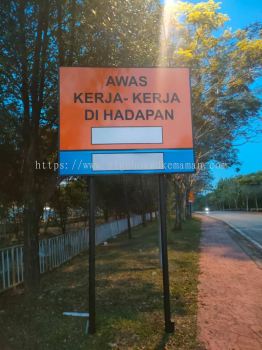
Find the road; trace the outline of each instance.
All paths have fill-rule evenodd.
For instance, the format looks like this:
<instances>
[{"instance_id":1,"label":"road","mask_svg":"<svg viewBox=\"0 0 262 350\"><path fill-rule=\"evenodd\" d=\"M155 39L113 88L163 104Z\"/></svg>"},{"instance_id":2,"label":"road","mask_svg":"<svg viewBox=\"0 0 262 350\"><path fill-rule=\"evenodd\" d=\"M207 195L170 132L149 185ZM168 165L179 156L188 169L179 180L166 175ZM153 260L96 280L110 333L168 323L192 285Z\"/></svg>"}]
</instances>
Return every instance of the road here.
<instances>
[{"instance_id":1,"label":"road","mask_svg":"<svg viewBox=\"0 0 262 350\"><path fill-rule=\"evenodd\" d=\"M254 243L258 248L262 249L262 213L256 213L238 212L216 211L210 211L209 213L205 213L201 212L202 214L219 219L227 223L241 234Z\"/></svg>"}]
</instances>

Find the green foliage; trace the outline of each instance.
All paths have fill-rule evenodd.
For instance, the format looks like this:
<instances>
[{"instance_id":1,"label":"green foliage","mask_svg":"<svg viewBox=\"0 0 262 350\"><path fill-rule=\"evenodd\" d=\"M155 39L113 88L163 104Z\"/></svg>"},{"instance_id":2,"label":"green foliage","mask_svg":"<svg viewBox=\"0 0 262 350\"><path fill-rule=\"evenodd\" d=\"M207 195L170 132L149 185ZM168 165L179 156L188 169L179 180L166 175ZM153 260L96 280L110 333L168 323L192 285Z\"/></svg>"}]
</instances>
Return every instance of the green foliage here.
<instances>
[{"instance_id":1,"label":"green foliage","mask_svg":"<svg viewBox=\"0 0 262 350\"><path fill-rule=\"evenodd\" d=\"M261 28L258 23L232 33L223 27L229 19L227 15L220 12L220 4L214 1L201 2L194 4L181 1L169 9L170 21L167 40L168 51L161 52L161 15L162 5L156 0L117 1L63 0L12 2L6 0L1 2L1 50L0 69L2 73L0 84L1 95L0 108L2 122L6 123L6 115L16 127L14 134L10 127L10 137L16 150L16 160L9 156L8 166L13 167L14 162L18 163L18 170L22 169L21 178L15 174L9 180L20 188L23 181L23 165L26 146L30 144L29 139L34 134L33 117L34 109L39 112L38 150L36 156L38 161L56 161L58 106L57 86L59 65L122 66L153 66L159 63L175 66L187 66L191 68L192 76L193 119L197 160L206 161L214 159L232 164L236 159L236 151L232 143L237 135L247 136L250 124L257 114L260 104L257 98L248 86L258 77L261 64ZM46 193L45 189L52 173L39 171L35 174L41 193ZM35 34L39 24L39 15L43 15L42 32L42 42L37 43ZM37 44L40 44L39 63L35 61ZM37 105L33 106L35 89L39 93ZM26 101L25 88L29 95ZM37 63L40 71L35 71Z\"/></svg>"},{"instance_id":2,"label":"green foliage","mask_svg":"<svg viewBox=\"0 0 262 350\"><path fill-rule=\"evenodd\" d=\"M57 161L58 91L58 67L75 65L98 66L153 66L156 62L158 54L158 35L157 24L161 15L159 1L151 0L146 1L136 0L131 2L116 0L105 1L73 0L48 0L12 1L2 0L0 6L0 70L1 74L0 83L0 156L2 181L0 187L0 202L7 209L14 202L22 201L26 208L30 202L31 209L27 211L28 215L39 214L46 203L50 202L59 213L60 222L64 231L69 211L76 207L74 201L81 200L82 194L78 192L79 198L75 198L72 187L58 188L57 174L51 169L36 169L36 161L40 164ZM102 208L109 211L113 208L118 214L123 212L123 197L117 196L121 191L109 181L104 188L105 199ZM36 224L31 234L37 235L38 228ZM28 223L38 222L36 218L30 217ZM86 204L81 203L81 209ZM27 242L33 241L30 237ZM39 210L35 211L36 206Z\"/></svg>"},{"instance_id":3,"label":"green foliage","mask_svg":"<svg viewBox=\"0 0 262 350\"><path fill-rule=\"evenodd\" d=\"M196 162L222 162L230 166L237 163L237 150L235 146L235 140L241 138L242 143L261 132L257 126L259 122L259 110L262 104L251 85L261 74L262 63L261 24L255 23L245 28L234 32L226 28L229 17L221 12L219 2L211 0L205 2L194 3L181 1L169 6L163 27L166 34L161 52L163 56L159 63L163 65L186 67L191 67L192 103L194 139ZM196 191L208 185L210 177L210 172L207 167L203 170L198 168L195 175L174 176L176 197L178 203L192 188ZM183 215L185 208L177 208L179 216ZM229 199L224 197L223 203Z\"/></svg>"},{"instance_id":4,"label":"green foliage","mask_svg":"<svg viewBox=\"0 0 262 350\"><path fill-rule=\"evenodd\" d=\"M50 201L50 205L52 209L54 209L58 217L58 222L61 228L63 233L65 233L68 220L69 216L75 216L79 218L79 219L87 216L88 204L88 199L86 181L81 179L66 182L58 187L54 193Z\"/></svg>"},{"instance_id":5,"label":"green foliage","mask_svg":"<svg viewBox=\"0 0 262 350\"><path fill-rule=\"evenodd\" d=\"M260 102L250 86L258 77L261 66L261 28L258 23L236 32L223 29L228 17L220 12L219 3L212 0L197 3L175 2L167 14L169 20L168 35L164 38L162 25L166 18L162 14L163 4L158 0L103 0L99 1L87 0L2 0L0 4L0 95L0 126L7 126L0 129L1 174L4 178L4 185L0 186L1 204L8 206L12 202L22 201L25 209L25 241L28 245L25 256L29 256L27 267L35 266L38 256L32 243L37 241L39 219L43 206L49 202L58 184L57 174L50 169L36 171L35 162L53 162L57 160L58 96L58 66L134 66L141 67L163 65L191 67L193 120L197 162L215 160L233 164L237 158L234 141L237 136L244 138L250 136L250 125L257 118ZM134 177L124 187L117 178L109 178L99 184L100 207L114 215L129 211L140 212L155 206L155 182L147 179ZM179 195L186 203L186 197L194 183L195 178L180 178ZM62 216L66 217L68 205L68 193L65 189L58 193ZM125 198L127 193L130 199L128 204ZM70 202L75 197L71 192ZM27 272L33 276L32 271Z\"/></svg>"},{"instance_id":6,"label":"green foliage","mask_svg":"<svg viewBox=\"0 0 262 350\"><path fill-rule=\"evenodd\" d=\"M262 206L262 171L246 175L239 176L232 178L220 180L215 190L205 196L205 198L202 198L198 204L199 209L203 209L203 202L206 202L213 209L220 209L218 210L230 209L261 210Z\"/></svg>"},{"instance_id":7,"label":"green foliage","mask_svg":"<svg viewBox=\"0 0 262 350\"><path fill-rule=\"evenodd\" d=\"M165 30L169 33L165 44L167 49L163 51L166 56L162 59L161 63L173 66L191 67L192 95L193 121L196 153L196 160L206 162L212 160L225 162L231 165L237 160L237 154L233 144L237 136L245 139L250 136L251 124L255 122L260 106L260 101L250 86L260 74L262 63L261 26L257 23L239 31L233 32L224 27L229 19L227 15L220 12L220 3L211 0L206 2L192 3L181 1L169 8L169 25Z\"/></svg>"},{"instance_id":8,"label":"green foliage","mask_svg":"<svg viewBox=\"0 0 262 350\"><path fill-rule=\"evenodd\" d=\"M152 212L157 210L157 180L156 176L126 176L108 176L96 178L97 204L103 210L106 220L111 216L124 215L128 213L141 214L148 212Z\"/></svg>"},{"instance_id":9,"label":"green foliage","mask_svg":"<svg viewBox=\"0 0 262 350\"><path fill-rule=\"evenodd\" d=\"M80 59L80 63L85 65L106 66L136 66L140 67L145 66L152 66L156 64L158 55L159 25L161 10L158 0L149 0L145 1L139 0L130 1L124 0L113 0L91 1L87 0L83 2L83 11L79 26L79 31L83 36L81 43L84 54Z\"/></svg>"},{"instance_id":10,"label":"green foliage","mask_svg":"<svg viewBox=\"0 0 262 350\"><path fill-rule=\"evenodd\" d=\"M24 182L32 183L31 193L38 192L38 197L42 206L50 199L56 187L56 181L52 178L57 176L51 169L35 171L35 162L55 162L57 158L58 92L58 69L59 65L108 66L152 66L156 64L158 55L159 24L161 12L161 6L157 0L135 0L131 2L127 1L113 0L106 1L74 0L32 0L24 2L2 0L0 7L1 20L0 25L0 69L1 73L0 86L1 97L0 108L0 132L1 169L5 179L5 184L0 189L1 196L14 200L18 200L20 192L24 197ZM10 184L14 190L11 196Z\"/></svg>"}]
</instances>

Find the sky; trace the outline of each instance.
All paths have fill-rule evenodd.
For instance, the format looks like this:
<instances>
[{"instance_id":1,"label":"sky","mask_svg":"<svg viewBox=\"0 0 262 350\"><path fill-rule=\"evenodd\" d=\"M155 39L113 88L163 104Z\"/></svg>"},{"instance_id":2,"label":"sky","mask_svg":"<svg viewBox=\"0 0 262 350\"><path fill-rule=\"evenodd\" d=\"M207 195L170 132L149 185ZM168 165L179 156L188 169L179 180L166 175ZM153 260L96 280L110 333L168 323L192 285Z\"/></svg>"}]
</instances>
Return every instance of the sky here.
<instances>
[{"instance_id":1,"label":"sky","mask_svg":"<svg viewBox=\"0 0 262 350\"><path fill-rule=\"evenodd\" d=\"M237 147L239 156L240 166L234 166L228 169L217 169L213 171L214 180L212 185L215 185L221 178L225 178L243 174L247 174L253 172L261 170L262 172L262 134L260 137L256 137L253 141ZM232 28L233 30L244 27L256 21L262 21L262 0L221 0L221 11L226 14L230 17L230 21L227 22L227 26ZM235 168L240 168L240 171L237 173ZM262 79L260 79L259 84L261 84Z\"/></svg>"}]
</instances>

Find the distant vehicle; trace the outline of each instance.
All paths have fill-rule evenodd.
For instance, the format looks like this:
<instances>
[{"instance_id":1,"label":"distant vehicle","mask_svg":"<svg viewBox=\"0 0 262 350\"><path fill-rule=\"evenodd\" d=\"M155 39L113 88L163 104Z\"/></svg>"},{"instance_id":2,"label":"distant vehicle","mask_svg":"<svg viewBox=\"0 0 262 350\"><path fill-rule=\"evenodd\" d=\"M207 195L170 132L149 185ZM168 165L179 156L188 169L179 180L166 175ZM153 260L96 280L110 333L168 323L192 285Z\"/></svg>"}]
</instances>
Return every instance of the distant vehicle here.
<instances>
[{"instance_id":1,"label":"distant vehicle","mask_svg":"<svg viewBox=\"0 0 262 350\"><path fill-rule=\"evenodd\" d=\"M205 212L208 213L209 213L209 208L207 207L205 207Z\"/></svg>"}]
</instances>

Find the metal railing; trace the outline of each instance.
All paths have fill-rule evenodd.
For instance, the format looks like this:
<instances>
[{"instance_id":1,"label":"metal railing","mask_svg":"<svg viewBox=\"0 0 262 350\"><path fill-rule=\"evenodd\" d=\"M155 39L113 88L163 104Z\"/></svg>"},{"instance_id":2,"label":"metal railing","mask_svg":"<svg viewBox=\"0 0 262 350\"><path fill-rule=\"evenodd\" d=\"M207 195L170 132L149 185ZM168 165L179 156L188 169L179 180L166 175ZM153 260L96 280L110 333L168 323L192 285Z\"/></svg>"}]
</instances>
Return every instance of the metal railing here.
<instances>
[{"instance_id":1,"label":"metal railing","mask_svg":"<svg viewBox=\"0 0 262 350\"><path fill-rule=\"evenodd\" d=\"M53 269L61 265L88 248L89 236L88 229L81 229L73 232L47 239L41 239L39 242L39 253L40 273L44 273ZM24 278L23 251L23 244L0 249L0 292L13 287L23 282ZM96 243L97 245L127 230L128 229L127 218L99 225L96 228ZM135 215L130 218L132 228L142 223L142 217L139 215ZM150 220L150 214L146 214L146 220Z\"/></svg>"}]
</instances>

